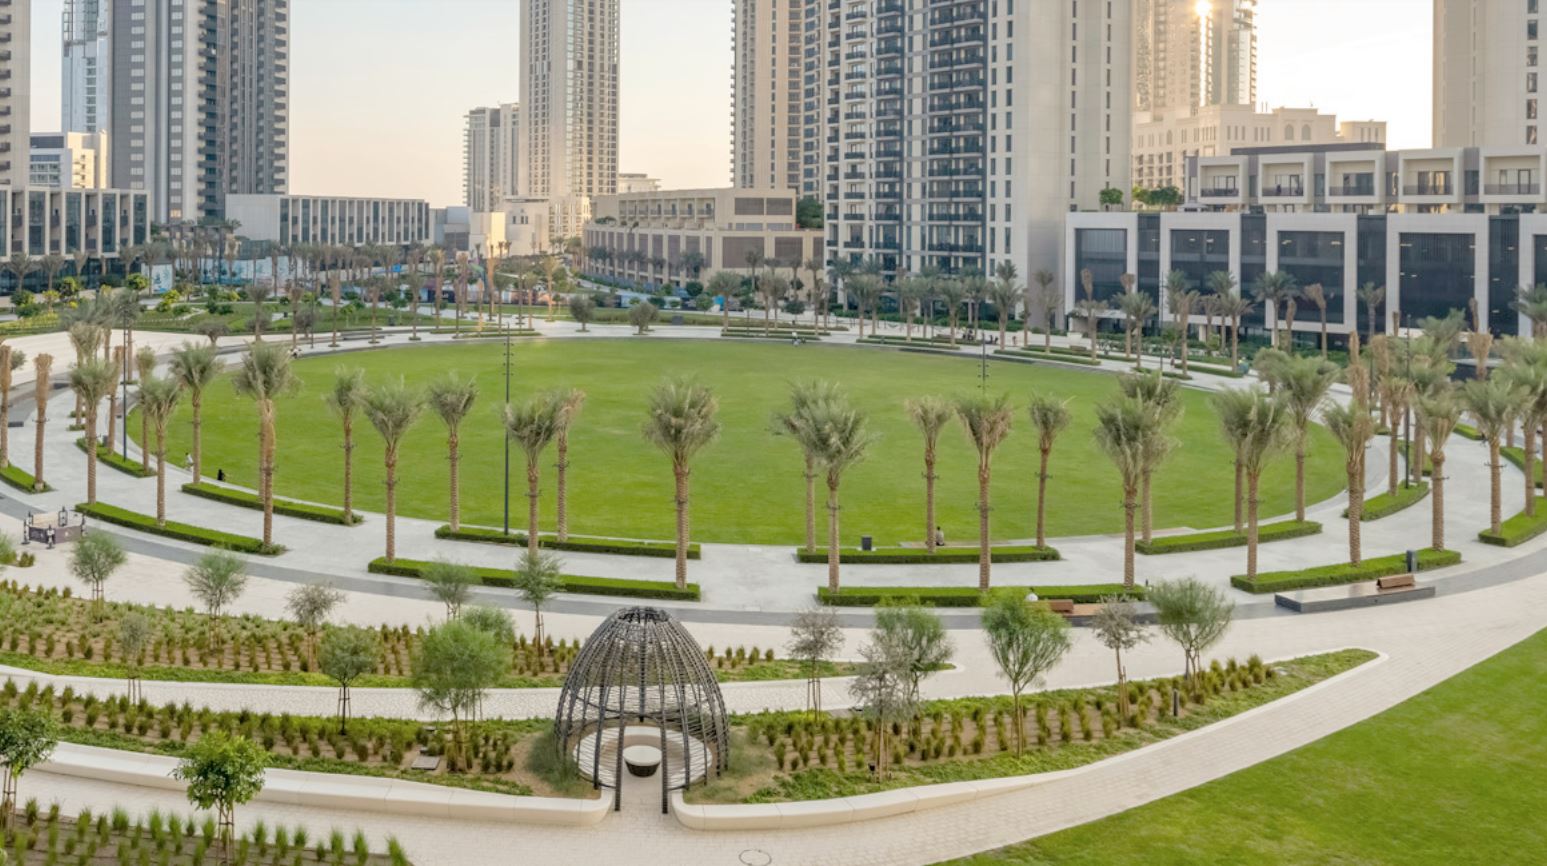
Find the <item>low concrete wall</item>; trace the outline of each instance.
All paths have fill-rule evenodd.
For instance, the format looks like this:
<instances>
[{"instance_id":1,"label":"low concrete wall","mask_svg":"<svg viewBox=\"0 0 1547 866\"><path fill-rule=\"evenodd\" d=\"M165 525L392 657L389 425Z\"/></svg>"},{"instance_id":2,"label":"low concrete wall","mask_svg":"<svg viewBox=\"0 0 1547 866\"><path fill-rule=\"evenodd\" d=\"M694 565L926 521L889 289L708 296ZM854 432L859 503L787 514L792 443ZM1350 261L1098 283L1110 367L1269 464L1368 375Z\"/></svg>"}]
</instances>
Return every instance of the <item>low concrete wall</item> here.
<instances>
[{"instance_id":1,"label":"low concrete wall","mask_svg":"<svg viewBox=\"0 0 1547 866\"><path fill-rule=\"evenodd\" d=\"M1028 776L947 783L899 789L851 797L787 803L714 805L686 803L680 790L672 794L671 808L680 823L694 830L762 830L808 828L872 820L965 802L1030 787L1053 776L1048 774L1038 778Z\"/></svg>"}]
</instances>

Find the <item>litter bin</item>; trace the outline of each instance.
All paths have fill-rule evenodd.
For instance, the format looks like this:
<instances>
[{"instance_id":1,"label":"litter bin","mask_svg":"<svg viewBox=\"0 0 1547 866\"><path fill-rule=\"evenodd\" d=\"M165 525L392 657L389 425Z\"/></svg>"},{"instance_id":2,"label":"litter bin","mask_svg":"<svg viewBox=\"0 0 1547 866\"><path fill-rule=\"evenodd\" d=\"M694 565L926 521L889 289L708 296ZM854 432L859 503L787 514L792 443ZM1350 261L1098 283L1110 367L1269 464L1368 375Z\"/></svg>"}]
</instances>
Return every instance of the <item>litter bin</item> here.
<instances>
[{"instance_id":1,"label":"litter bin","mask_svg":"<svg viewBox=\"0 0 1547 866\"><path fill-rule=\"evenodd\" d=\"M1405 560L1407 573L1417 573L1418 569L1418 552L1415 550L1407 550Z\"/></svg>"},{"instance_id":2,"label":"litter bin","mask_svg":"<svg viewBox=\"0 0 1547 866\"><path fill-rule=\"evenodd\" d=\"M873 550L873 538L869 535L862 535L861 540L861 550L868 552Z\"/></svg>"}]
</instances>

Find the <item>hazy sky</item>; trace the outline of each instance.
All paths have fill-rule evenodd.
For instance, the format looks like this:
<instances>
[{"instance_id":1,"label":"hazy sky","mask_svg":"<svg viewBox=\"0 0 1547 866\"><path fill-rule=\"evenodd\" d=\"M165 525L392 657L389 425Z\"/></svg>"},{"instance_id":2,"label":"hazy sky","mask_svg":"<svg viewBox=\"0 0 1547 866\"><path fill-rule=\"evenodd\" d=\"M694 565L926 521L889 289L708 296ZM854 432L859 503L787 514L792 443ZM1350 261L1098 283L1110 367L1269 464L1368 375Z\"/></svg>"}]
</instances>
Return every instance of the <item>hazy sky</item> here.
<instances>
[{"instance_id":1,"label":"hazy sky","mask_svg":"<svg viewBox=\"0 0 1547 866\"><path fill-rule=\"evenodd\" d=\"M518 100L518 0L292 0L291 190L301 193L416 197L438 206L461 202L462 117L471 106ZM1347 119L1386 119L1392 147L1428 146L1430 139L1431 0L1259 0L1259 100L1275 105L1314 106ZM622 0L620 168L658 176L669 187L721 186L729 184L732 0ZM60 0L33 0L34 130L44 131L58 126Z\"/></svg>"}]
</instances>

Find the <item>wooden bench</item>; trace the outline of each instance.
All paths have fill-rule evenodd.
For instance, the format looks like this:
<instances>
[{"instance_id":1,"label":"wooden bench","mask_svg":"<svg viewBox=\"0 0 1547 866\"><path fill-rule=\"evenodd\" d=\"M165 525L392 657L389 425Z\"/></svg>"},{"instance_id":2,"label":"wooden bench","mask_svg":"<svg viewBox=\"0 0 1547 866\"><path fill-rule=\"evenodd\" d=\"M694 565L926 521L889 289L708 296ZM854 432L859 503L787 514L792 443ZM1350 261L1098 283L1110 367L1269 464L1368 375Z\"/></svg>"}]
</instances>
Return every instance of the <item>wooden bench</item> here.
<instances>
[{"instance_id":1,"label":"wooden bench","mask_svg":"<svg viewBox=\"0 0 1547 866\"><path fill-rule=\"evenodd\" d=\"M1377 589L1382 591L1406 589L1410 589L1414 587L1416 583L1414 574L1406 574L1404 575L1391 576L1379 578L1376 582Z\"/></svg>"},{"instance_id":2,"label":"wooden bench","mask_svg":"<svg viewBox=\"0 0 1547 866\"><path fill-rule=\"evenodd\" d=\"M1054 613L1066 616L1072 616L1075 612L1075 605L1072 600L1064 599L1048 599L1046 602L1050 611Z\"/></svg>"}]
</instances>

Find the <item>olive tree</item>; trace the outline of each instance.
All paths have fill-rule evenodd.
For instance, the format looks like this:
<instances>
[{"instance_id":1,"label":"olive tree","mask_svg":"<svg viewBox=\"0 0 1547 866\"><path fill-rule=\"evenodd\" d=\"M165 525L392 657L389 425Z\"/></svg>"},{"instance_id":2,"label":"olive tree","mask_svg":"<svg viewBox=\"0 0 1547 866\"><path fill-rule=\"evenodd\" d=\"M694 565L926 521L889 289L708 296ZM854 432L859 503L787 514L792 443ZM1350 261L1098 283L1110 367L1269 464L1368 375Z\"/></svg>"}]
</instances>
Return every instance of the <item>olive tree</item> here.
<instances>
[{"instance_id":1,"label":"olive tree","mask_svg":"<svg viewBox=\"0 0 1547 866\"><path fill-rule=\"evenodd\" d=\"M124 662L127 684L126 693L130 703L138 703L143 696L140 680L140 668L144 652L149 648L153 634L151 623L145 615L137 611L130 611L119 620L118 639L119 649Z\"/></svg>"},{"instance_id":2,"label":"olive tree","mask_svg":"<svg viewBox=\"0 0 1547 866\"><path fill-rule=\"evenodd\" d=\"M790 637L786 644L786 651L791 658L801 664L806 673L808 710L815 714L821 712L821 672L823 664L831 659L843 645L843 636L837 615L831 608L811 607L798 613L791 624Z\"/></svg>"},{"instance_id":3,"label":"olive tree","mask_svg":"<svg viewBox=\"0 0 1547 866\"><path fill-rule=\"evenodd\" d=\"M472 588L480 582L477 576L470 566L443 560L437 560L425 568L421 576L428 587L431 595L446 607L446 616L448 621L457 618L463 605L469 600Z\"/></svg>"},{"instance_id":4,"label":"olive tree","mask_svg":"<svg viewBox=\"0 0 1547 866\"><path fill-rule=\"evenodd\" d=\"M453 620L434 628L426 633L412 659L412 684L416 691L422 708L436 710L450 717L455 745L459 753L465 738L464 723L481 703L485 692L494 686L507 671L510 660L508 651L491 635L459 620Z\"/></svg>"},{"instance_id":5,"label":"olive tree","mask_svg":"<svg viewBox=\"0 0 1547 866\"><path fill-rule=\"evenodd\" d=\"M58 740L56 725L48 713L30 708L18 709L7 707L0 709L0 782L0 829L9 829L16 806L18 780L25 772L48 757L52 752Z\"/></svg>"},{"instance_id":6,"label":"olive tree","mask_svg":"<svg viewBox=\"0 0 1547 866\"><path fill-rule=\"evenodd\" d=\"M910 658L907 648L900 645L896 634L874 630L869 641L860 647L861 664L850 684L850 695L860 716L870 722L874 730L871 772L876 779L885 779L891 756L889 743L892 726L910 723L917 709L911 684Z\"/></svg>"},{"instance_id":7,"label":"olive tree","mask_svg":"<svg viewBox=\"0 0 1547 866\"><path fill-rule=\"evenodd\" d=\"M350 688L356 679L375 670L379 662L382 651L380 637L374 630L352 627L329 629L322 637L320 651L320 670L339 685L338 710L340 734L345 734L350 713Z\"/></svg>"},{"instance_id":8,"label":"olive tree","mask_svg":"<svg viewBox=\"0 0 1547 866\"><path fill-rule=\"evenodd\" d=\"M251 800L263 789L266 758L264 750L249 739L217 729L207 733L189 747L173 773L174 778L186 783L188 800L198 808L207 810L213 808L217 812L223 860L228 859L231 840L234 833L234 808Z\"/></svg>"},{"instance_id":9,"label":"olive tree","mask_svg":"<svg viewBox=\"0 0 1547 866\"><path fill-rule=\"evenodd\" d=\"M875 613L877 631L891 636L904 655L907 667L911 698L915 703L920 697L920 685L924 677L943 668L954 654L954 643L946 632L943 622L938 615L914 604L879 607Z\"/></svg>"},{"instance_id":10,"label":"olive tree","mask_svg":"<svg viewBox=\"0 0 1547 866\"><path fill-rule=\"evenodd\" d=\"M124 565L127 558L123 549L113 537L101 532L88 532L76 542L71 552L70 567L72 574L91 589L94 617L100 621L102 614L105 584L112 574Z\"/></svg>"},{"instance_id":11,"label":"olive tree","mask_svg":"<svg viewBox=\"0 0 1547 866\"><path fill-rule=\"evenodd\" d=\"M542 608L552 597L563 589L561 562L558 558L549 554L537 553L528 550L518 565L514 577L513 586L523 600L532 606L534 614L534 642L540 655L545 652L543 629Z\"/></svg>"},{"instance_id":12,"label":"olive tree","mask_svg":"<svg viewBox=\"0 0 1547 866\"><path fill-rule=\"evenodd\" d=\"M1219 641L1228 629L1233 615L1234 605L1222 588L1210 586L1194 578L1160 582L1149 590L1148 599L1156 609L1160 631L1185 651L1184 673L1190 686L1201 669L1201 654Z\"/></svg>"},{"instance_id":13,"label":"olive tree","mask_svg":"<svg viewBox=\"0 0 1547 866\"><path fill-rule=\"evenodd\" d=\"M343 594L325 582L300 585L289 593L286 600L286 607L292 617L303 630L306 636L306 643L309 660L313 667L317 664L317 646L318 636L332 610L344 600Z\"/></svg>"},{"instance_id":14,"label":"olive tree","mask_svg":"<svg viewBox=\"0 0 1547 866\"><path fill-rule=\"evenodd\" d=\"M1149 640L1149 634L1146 628L1138 619L1136 606L1125 597L1113 596L1102 599L1091 624L1093 633L1101 644L1114 652L1117 671L1117 686L1119 713L1125 719L1129 713L1129 705L1125 664L1122 654Z\"/></svg>"},{"instance_id":15,"label":"olive tree","mask_svg":"<svg viewBox=\"0 0 1547 866\"><path fill-rule=\"evenodd\" d=\"M190 591L204 606L209 616L212 634L218 638L221 617L226 608L236 601L245 589L247 578L242 559L227 551L214 551L205 554L184 573L184 580Z\"/></svg>"},{"instance_id":16,"label":"olive tree","mask_svg":"<svg viewBox=\"0 0 1547 866\"><path fill-rule=\"evenodd\" d=\"M1031 687L1065 655L1071 646L1067 623L1064 618L1026 600L1019 591L1005 590L992 595L982 615L982 625L990 653L1011 690L1017 755L1024 749L1023 693Z\"/></svg>"}]
</instances>

